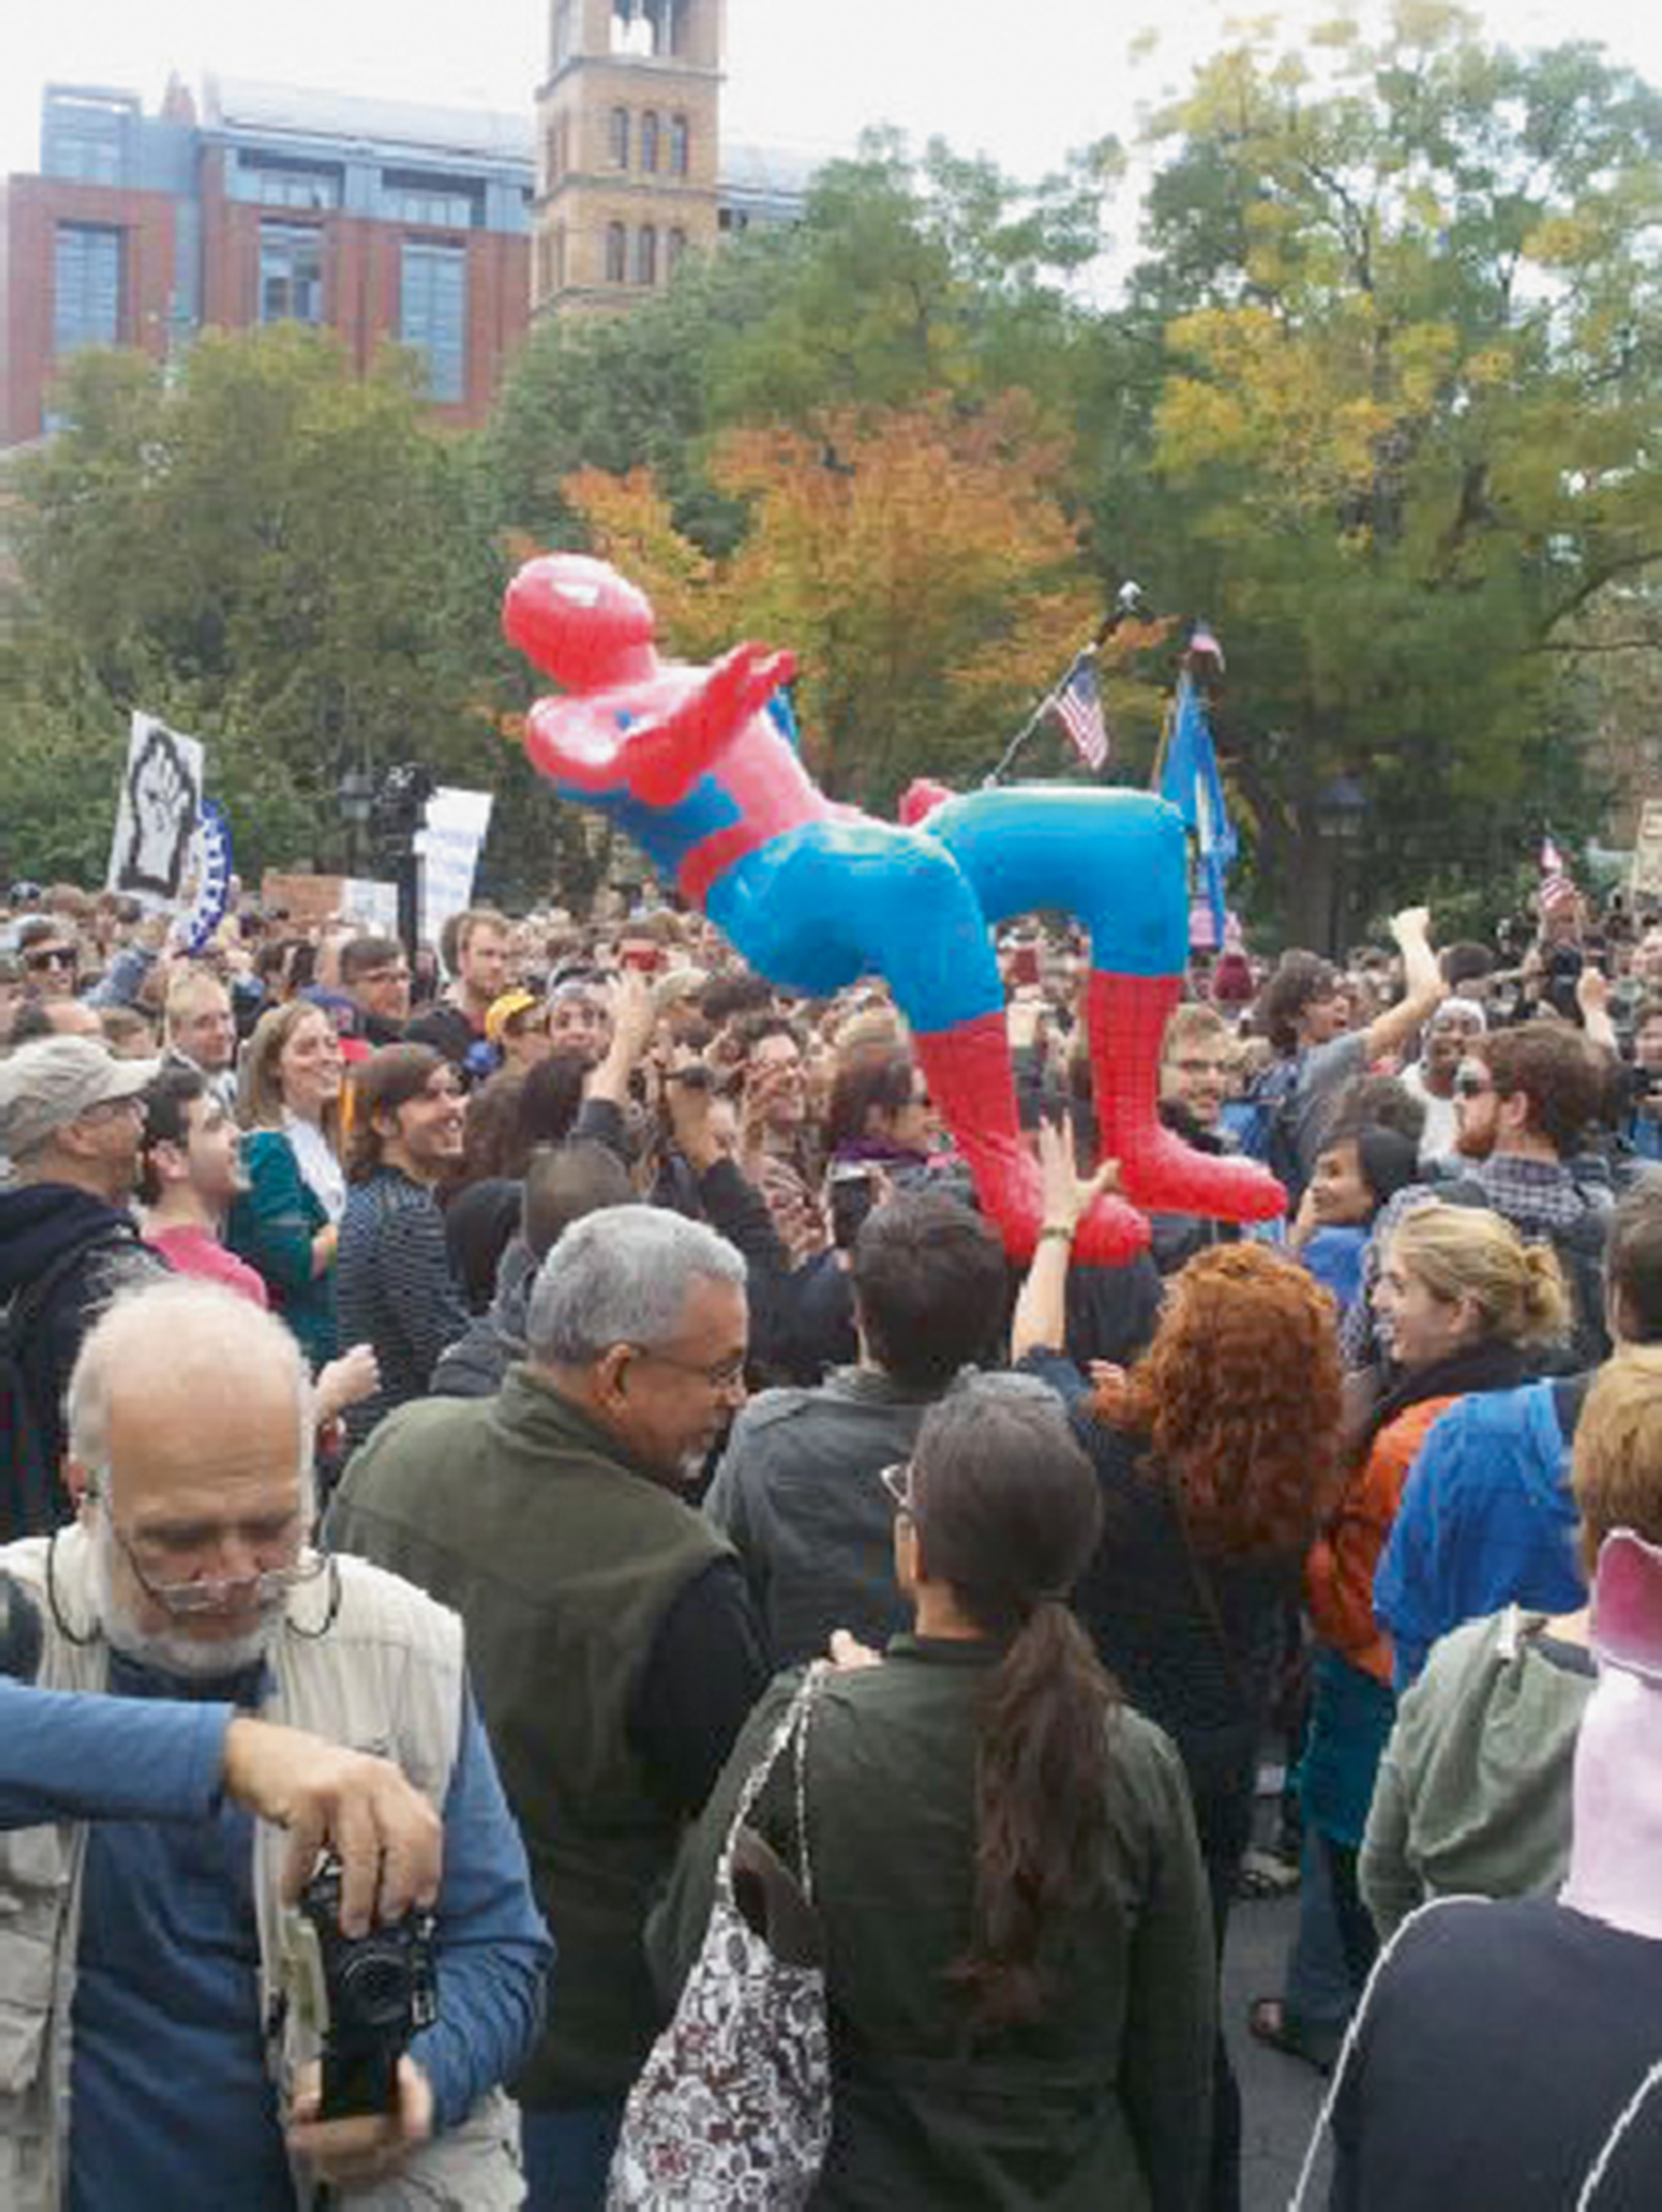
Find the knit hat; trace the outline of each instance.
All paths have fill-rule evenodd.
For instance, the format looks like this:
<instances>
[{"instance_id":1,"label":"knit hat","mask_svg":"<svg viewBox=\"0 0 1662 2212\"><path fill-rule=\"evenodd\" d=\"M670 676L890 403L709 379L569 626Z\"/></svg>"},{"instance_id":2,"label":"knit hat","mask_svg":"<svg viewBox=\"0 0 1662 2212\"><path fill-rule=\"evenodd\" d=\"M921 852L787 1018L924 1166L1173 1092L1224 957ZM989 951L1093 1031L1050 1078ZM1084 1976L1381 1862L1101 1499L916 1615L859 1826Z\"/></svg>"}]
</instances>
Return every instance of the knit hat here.
<instances>
[{"instance_id":1,"label":"knit hat","mask_svg":"<svg viewBox=\"0 0 1662 2212\"><path fill-rule=\"evenodd\" d=\"M1591 1641L1599 1668L1598 1685L1585 1710L1575 1753L1573 1836L1568 1875L1560 1901L1610 1925L1653 1940L1662 1939L1662 1550L1623 1528L1608 1535L1600 1550L1592 1601Z\"/></svg>"},{"instance_id":2,"label":"knit hat","mask_svg":"<svg viewBox=\"0 0 1662 2212\"><path fill-rule=\"evenodd\" d=\"M161 1066L157 1060L115 1059L103 1044L88 1037L61 1036L23 1044L0 1060L0 1151L19 1161L47 1141L56 1130L69 1125L98 1105L137 1096L154 1080Z\"/></svg>"}]
</instances>

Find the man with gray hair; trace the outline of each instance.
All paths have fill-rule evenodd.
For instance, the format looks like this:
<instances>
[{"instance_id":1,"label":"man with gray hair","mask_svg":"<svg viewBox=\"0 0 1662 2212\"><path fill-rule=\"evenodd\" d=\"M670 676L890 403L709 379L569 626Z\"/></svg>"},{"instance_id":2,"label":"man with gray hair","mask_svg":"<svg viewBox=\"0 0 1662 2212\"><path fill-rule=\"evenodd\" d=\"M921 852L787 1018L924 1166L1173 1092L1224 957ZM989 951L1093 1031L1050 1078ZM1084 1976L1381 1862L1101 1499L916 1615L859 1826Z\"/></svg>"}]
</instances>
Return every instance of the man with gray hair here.
<instances>
[{"instance_id":1,"label":"man with gray hair","mask_svg":"<svg viewBox=\"0 0 1662 2212\"><path fill-rule=\"evenodd\" d=\"M23 1045L0 1059L0 1153L11 1160L10 1180L0 1191L0 1325L5 1352L0 1363L0 1540L49 1529L69 1516L59 1470L64 1443L62 1395L91 1316L119 1285L162 1274L166 1263L143 1244L129 1206L138 1174L145 1089L157 1072L155 1060L116 1060L100 1042L61 1036Z\"/></svg>"},{"instance_id":2,"label":"man with gray hair","mask_svg":"<svg viewBox=\"0 0 1662 2212\"><path fill-rule=\"evenodd\" d=\"M569 1225L541 1266L527 1312L527 1360L509 1368L495 1398L411 1402L392 1414L351 1462L329 1518L330 1539L405 1576L463 1614L480 1703L561 1957L544 2037L520 2081L531 2207L599 2208L626 2094L660 2021L642 1948L645 1912L687 1818L702 1806L766 1676L762 1639L738 1561L727 1540L680 1497L743 1398L747 1322L744 1260L709 1227L665 1210L630 1205L606 1207Z\"/></svg>"},{"instance_id":3,"label":"man with gray hair","mask_svg":"<svg viewBox=\"0 0 1662 2212\"><path fill-rule=\"evenodd\" d=\"M365 2207L420 2202L505 2211L522 2202L512 2112L497 2086L520 2061L535 2028L548 1950L520 1845L467 1686L460 1622L414 1589L356 1560L329 1561L307 1545L314 1503L309 1378L283 1324L223 1288L177 1277L120 1295L88 1334L70 1382L68 1479L80 1505L76 1525L0 1548L0 1570L27 1592L40 1628L39 1686L117 1698L198 1699L388 1753L441 1813L446 1850L433 1941L443 2006L399 2065L396 2110L349 2118L319 2118L315 2068L320 2028L314 2005L287 2000L281 1839L222 1801L201 1826L125 1820L27 1829L0 1838L0 1981L9 2065L0 2072L0 2203L10 2212L122 2204L297 2212L318 2185L366 2191Z\"/></svg>"}]
</instances>

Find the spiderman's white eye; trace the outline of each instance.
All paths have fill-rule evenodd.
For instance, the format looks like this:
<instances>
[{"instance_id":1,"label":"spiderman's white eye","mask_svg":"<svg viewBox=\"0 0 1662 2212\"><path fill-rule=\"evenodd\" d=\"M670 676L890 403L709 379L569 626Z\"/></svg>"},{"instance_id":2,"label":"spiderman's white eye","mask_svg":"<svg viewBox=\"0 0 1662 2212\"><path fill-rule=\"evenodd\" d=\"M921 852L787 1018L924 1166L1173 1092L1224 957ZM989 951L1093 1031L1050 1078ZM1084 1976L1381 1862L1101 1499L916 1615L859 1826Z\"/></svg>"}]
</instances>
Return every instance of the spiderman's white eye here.
<instances>
[{"instance_id":1,"label":"spiderman's white eye","mask_svg":"<svg viewBox=\"0 0 1662 2212\"><path fill-rule=\"evenodd\" d=\"M553 594L579 606L591 608L598 605L600 595L600 586L594 583L575 580L556 580L551 586Z\"/></svg>"}]
</instances>

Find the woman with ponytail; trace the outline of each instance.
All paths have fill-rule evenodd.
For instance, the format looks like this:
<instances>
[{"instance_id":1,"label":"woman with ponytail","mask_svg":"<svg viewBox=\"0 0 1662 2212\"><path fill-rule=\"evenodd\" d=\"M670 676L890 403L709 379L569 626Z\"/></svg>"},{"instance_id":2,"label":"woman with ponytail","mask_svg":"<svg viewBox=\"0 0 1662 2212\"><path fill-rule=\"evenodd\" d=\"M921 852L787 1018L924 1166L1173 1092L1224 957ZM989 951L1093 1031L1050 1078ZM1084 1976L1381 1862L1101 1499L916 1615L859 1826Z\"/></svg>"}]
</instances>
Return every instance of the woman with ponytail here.
<instances>
[{"instance_id":1,"label":"woman with ponytail","mask_svg":"<svg viewBox=\"0 0 1662 2212\"><path fill-rule=\"evenodd\" d=\"M1204 2200L1214 2028L1213 1959L1204 1883L1180 1761L1158 1729L1122 1705L1068 1604L1072 1585L1096 1548L1102 1511L1096 1480L1052 1394L1022 1377L983 1376L966 1382L926 1414L911 1461L884 1475L896 1504L895 1569L916 1624L878 1659L844 1644L809 1722L804 1804L814 1902L823 1925L831 2041L833 2134L813 2204L818 2212L877 2205L968 2212L1044 2205L1054 2212L1190 2212ZM671 2001L698 1948L709 1916L714 1868L742 1785L794 1692L785 1676L757 1710L685 1850L648 1942L662 1990ZM802 1863L793 1777L775 1771L755 1822L788 1868Z\"/></svg>"}]
</instances>

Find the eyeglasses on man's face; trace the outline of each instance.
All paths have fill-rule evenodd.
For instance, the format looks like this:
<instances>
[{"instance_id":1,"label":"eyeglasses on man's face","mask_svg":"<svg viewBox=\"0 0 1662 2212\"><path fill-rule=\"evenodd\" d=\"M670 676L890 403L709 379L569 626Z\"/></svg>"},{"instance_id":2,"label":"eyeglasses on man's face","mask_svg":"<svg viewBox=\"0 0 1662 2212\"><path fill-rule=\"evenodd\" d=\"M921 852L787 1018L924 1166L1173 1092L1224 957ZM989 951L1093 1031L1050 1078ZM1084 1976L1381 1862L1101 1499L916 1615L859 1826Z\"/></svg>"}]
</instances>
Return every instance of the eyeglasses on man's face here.
<instances>
[{"instance_id":1,"label":"eyeglasses on man's face","mask_svg":"<svg viewBox=\"0 0 1662 2212\"><path fill-rule=\"evenodd\" d=\"M912 1489L912 1471L910 1462L893 1462L880 1470L880 1479L898 1510L915 1518Z\"/></svg>"},{"instance_id":2,"label":"eyeglasses on man's face","mask_svg":"<svg viewBox=\"0 0 1662 2212\"><path fill-rule=\"evenodd\" d=\"M743 1389L746 1355L741 1353L708 1364L687 1360L656 1348L636 1345L630 1347L636 1357L651 1363L663 1365L701 1381L714 1392L725 1393Z\"/></svg>"},{"instance_id":3,"label":"eyeglasses on man's face","mask_svg":"<svg viewBox=\"0 0 1662 2212\"><path fill-rule=\"evenodd\" d=\"M22 964L30 973L41 973L52 967L72 972L76 966L76 954L72 947L59 945L44 945L29 948L22 954Z\"/></svg>"},{"instance_id":4,"label":"eyeglasses on man's face","mask_svg":"<svg viewBox=\"0 0 1662 2212\"><path fill-rule=\"evenodd\" d=\"M329 1564L326 1554L307 1549L289 1563L235 1577L194 1576L180 1580L164 1580L163 1556L170 1562L194 1552L205 1552L229 1534L240 1534L255 1551L287 1549L302 1532L302 1517L299 1509L244 1530L190 1530L170 1534L165 1541L130 1536L108 1508L106 1484L88 1489L88 1496L104 1511L115 1540L145 1595L173 1618L263 1609L281 1599L289 1589L320 1577Z\"/></svg>"},{"instance_id":5,"label":"eyeglasses on man's face","mask_svg":"<svg viewBox=\"0 0 1662 2212\"><path fill-rule=\"evenodd\" d=\"M1456 1097L1467 1099L1474 1099L1488 1094L1493 1088L1492 1080L1487 1070L1479 1064L1468 1062L1458 1067L1453 1082L1453 1091Z\"/></svg>"}]
</instances>

